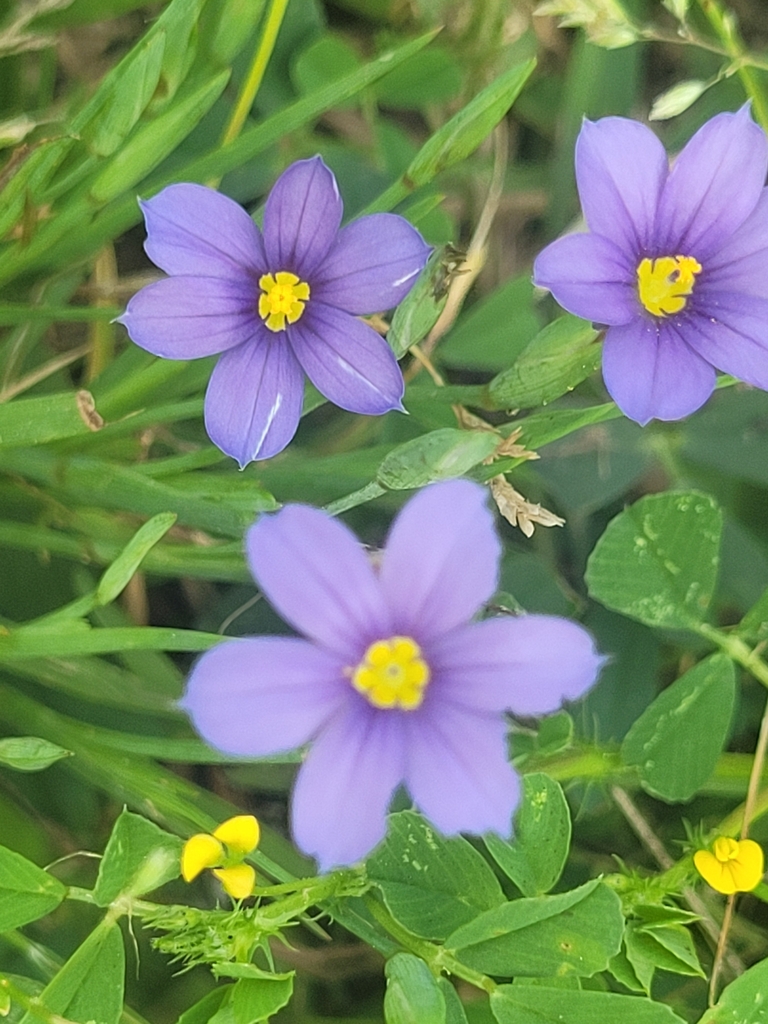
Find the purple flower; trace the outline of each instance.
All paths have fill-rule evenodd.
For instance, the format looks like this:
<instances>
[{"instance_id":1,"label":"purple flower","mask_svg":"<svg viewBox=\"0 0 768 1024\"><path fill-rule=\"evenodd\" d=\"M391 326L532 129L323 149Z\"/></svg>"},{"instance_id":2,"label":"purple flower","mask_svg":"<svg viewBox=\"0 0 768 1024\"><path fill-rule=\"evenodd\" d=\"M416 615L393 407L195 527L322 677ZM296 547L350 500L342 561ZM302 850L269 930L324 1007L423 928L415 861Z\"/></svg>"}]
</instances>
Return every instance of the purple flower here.
<instances>
[{"instance_id":1,"label":"purple flower","mask_svg":"<svg viewBox=\"0 0 768 1024\"><path fill-rule=\"evenodd\" d=\"M298 847L317 858L322 870L356 861L368 854L385 835L387 809L394 789L403 782L421 811L444 833L493 831L509 835L519 782L507 759L505 709L527 716L547 712L582 694L594 681L602 661L585 629L567 620L537 615L470 621L496 589L501 548L481 487L466 480L432 484L409 501L393 523L377 572L351 531L325 513L302 505L289 505L274 515L261 517L247 535L247 554L256 581L283 618L308 638L258 637L228 642L205 653L193 669L183 703L199 733L213 746L234 755L267 756L313 742L296 780L292 806L292 830Z\"/></svg>"},{"instance_id":2,"label":"purple flower","mask_svg":"<svg viewBox=\"0 0 768 1024\"><path fill-rule=\"evenodd\" d=\"M266 202L263 234L239 205L217 192L197 184L174 184L141 205L146 219L148 256L171 277L146 287L132 298L121 320L136 344L166 359L188 359L222 353L209 382L205 403L205 426L213 442L244 467L248 462L273 456L287 445L297 429L302 407L304 373L327 399L349 411L374 415L401 408L404 380L388 343L356 316L391 309L408 293L431 251L419 234L403 217L380 213L358 219L339 231L343 206L333 174L319 156L294 163L279 177Z\"/></svg>"},{"instance_id":3,"label":"purple flower","mask_svg":"<svg viewBox=\"0 0 768 1024\"><path fill-rule=\"evenodd\" d=\"M603 374L608 391L625 415L645 425L650 419L675 420L694 412L707 400L715 385L715 368L768 390L768 191L764 187L768 162L768 140L745 108L713 117L691 138L670 169L662 145L650 130L638 122L616 117L585 121L576 144L576 179L589 233L565 236L548 246L534 263L535 284L550 289L561 306L579 316L608 326L603 353Z\"/></svg>"}]
</instances>

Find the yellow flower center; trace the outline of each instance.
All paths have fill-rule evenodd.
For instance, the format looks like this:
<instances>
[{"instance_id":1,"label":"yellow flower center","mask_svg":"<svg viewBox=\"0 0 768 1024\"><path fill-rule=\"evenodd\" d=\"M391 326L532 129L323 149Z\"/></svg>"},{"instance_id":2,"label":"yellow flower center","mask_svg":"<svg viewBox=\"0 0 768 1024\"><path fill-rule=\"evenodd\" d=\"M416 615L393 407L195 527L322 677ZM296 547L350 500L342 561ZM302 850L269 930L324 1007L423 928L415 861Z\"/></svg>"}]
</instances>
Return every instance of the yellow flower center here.
<instances>
[{"instance_id":1,"label":"yellow flower center","mask_svg":"<svg viewBox=\"0 0 768 1024\"><path fill-rule=\"evenodd\" d=\"M713 852L715 857L719 862L724 863L737 859L739 855L739 842L732 838L720 836L716 839L713 845Z\"/></svg>"},{"instance_id":2,"label":"yellow flower center","mask_svg":"<svg viewBox=\"0 0 768 1024\"><path fill-rule=\"evenodd\" d=\"M644 257L637 268L638 292L641 303L652 315L659 316L678 313L686 306L686 297L691 295L693 288L695 275L701 272L702 268L695 258L688 256L666 256L653 260Z\"/></svg>"},{"instance_id":3,"label":"yellow flower center","mask_svg":"<svg viewBox=\"0 0 768 1024\"><path fill-rule=\"evenodd\" d=\"M282 271L274 275L266 274L259 279L259 286L262 290L258 303L258 312L268 329L274 332L284 330L287 322L292 325L302 316L306 302L310 296L309 285L291 272Z\"/></svg>"},{"instance_id":4,"label":"yellow flower center","mask_svg":"<svg viewBox=\"0 0 768 1024\"><path fill-rule=\"evenodd\" d=\"M403 710L414 710L420 706L430 677L429 667L422 657L421 649L412 638L396 636L389 639L377 641L369 646L362 661L351 673L352 684L375 707L385 709L398 707Z\"/></svg>"}]
</instances>

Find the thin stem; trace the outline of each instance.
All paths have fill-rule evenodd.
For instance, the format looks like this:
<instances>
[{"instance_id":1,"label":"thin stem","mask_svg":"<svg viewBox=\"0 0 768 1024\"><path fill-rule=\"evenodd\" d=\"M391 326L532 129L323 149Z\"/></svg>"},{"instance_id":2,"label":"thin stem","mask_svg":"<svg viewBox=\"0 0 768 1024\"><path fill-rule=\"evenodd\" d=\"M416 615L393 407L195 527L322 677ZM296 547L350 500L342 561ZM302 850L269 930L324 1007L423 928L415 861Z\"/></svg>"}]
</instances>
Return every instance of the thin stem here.
<instances>
[{"instance_id":1,"label":"thin stem","mask_svg":"<svg viewBox=\"0 0 768 1024\"><path fill-rule=\"evenodd\" d=\"M742 82L745 91L752 101L755 117L764 129L768 132L768 104L759 82L746 60L747 56L737 32L733 15L729 12L724 12L719 3L714 0L698 0L700 6L727 53L734 60L734 67Z\"/></svg>"},{"instance_id":2,"label":"thin stem","mask_svg":"<svg viewBox=\"0 0 768 1024\"><path fill-rule=\"evenodd\" d=\"M747 795L744 805L744 810L741 831L741 839L747 839L751 821L755 811L758 797L759 788L768 748L768 700L766 700L766 706L762 720L749 781Z\"/></svg>"},{"instance_id":3,"label":"thin stem","mask_svg":"<svg viewBox=\"0 0 768 1024\"><path fill-rule=\"evenodd\" d=\"M430 967L436 975L446 972L465 981L488 994L492 993L497 986L493 979L464 965L442 946L420 938L414 935L405 928L393 917L382 903L369 894L364 897L367 909L373 918L403 947L423 959Z\"/></svg>"},{"instance_id":4,"label":"thin stem","mask_svg":"<svg viewBox=\"0 0 768 1024\"><path fill-rule=\"evenodd\" d=\"M732 893L728 898L719 937L708 990L708 1004L711 1008L716 1000L717 982L726 951L727 939L732 921L735 903L736 894Z\"/></svg>"},{"instance_id":5,"label":"thin stem","mask_svg":"<svg viewBox=\"0 0 768 1024\"><path fill-rule=\"evenodd\" d=\"M252 64L222 138L222 145L226 145L238 136L252 107L274 47L289 0L272 0Z\"/></svg>"},{"instance_id":6,"label":"thin stem","mask_svg":"<svg viewBox=\"0 0 768 1024\"><path fill-rule=\"evenodd\" d=\"M699 634L712 642L726 653L768 689L768 664L762 660L756 649L752 649L737 636L726 633L717 628L706 623L702 623L693 627Z\"/></svg>"}]
</instances>

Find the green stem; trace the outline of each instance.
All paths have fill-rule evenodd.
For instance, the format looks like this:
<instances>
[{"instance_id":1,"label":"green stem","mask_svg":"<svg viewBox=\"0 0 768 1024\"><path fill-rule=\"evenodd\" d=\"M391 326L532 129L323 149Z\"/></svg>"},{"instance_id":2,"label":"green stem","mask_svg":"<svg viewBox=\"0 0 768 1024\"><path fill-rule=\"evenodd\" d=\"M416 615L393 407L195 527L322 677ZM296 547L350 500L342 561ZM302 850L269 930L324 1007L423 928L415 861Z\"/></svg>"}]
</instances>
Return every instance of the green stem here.
<instances>
[{"instance_id":1,"label":"green stem","mask_svg":"<svg viewBox=\"0 0 768 1024\"><path fill-rule=\"evenodd\" d=\"M424 960L437 977L444 972L448 973L467 982L490 995L498 985L489 977L464 965L442 946L420 938L414 935L402 926L389 912L384 905L372 896L368 894L365 898L366 906L371 915L401 946Z\"/></svg>"},{"instance_id":2,"label":"green stem","mask_svg":"<svg viewBox=\"0 0 768 1024\"><path fill-rule=\"evenodd\" d=\"M252 107L274 48L278 33L283 20L288 0L272 0L254 58L222 138L222 146L230 142L238 136Z\"/></svg>"},{"instance_id":3,"label":"green stem","mask_svg":"<svg viewBox=\"0 0 768 1024\"><path fill-rule=\"evenodd\" d=\"M733 66L740 78L746 93L752 101L755 117L764 129L768 132L768 102L754 71L749 65L750 61L738 34L733 14L729 11L725 11L716 0L699 0L699 4L727 54L733 61Z\"/></svg>"},{"instance_id":4,"label":"green stem","mask_svg":"<svg viewBox=\"0 0 768 1024\"><path fill-rule=\"evenodd\" d=\"M762 660L758 653L737 636L726 633L717 628L706 623L702 623L695 627L696 632L714 644L722 650L734 661L747 671L768 689L768 664Z\"/></svg>"}]
</instances>

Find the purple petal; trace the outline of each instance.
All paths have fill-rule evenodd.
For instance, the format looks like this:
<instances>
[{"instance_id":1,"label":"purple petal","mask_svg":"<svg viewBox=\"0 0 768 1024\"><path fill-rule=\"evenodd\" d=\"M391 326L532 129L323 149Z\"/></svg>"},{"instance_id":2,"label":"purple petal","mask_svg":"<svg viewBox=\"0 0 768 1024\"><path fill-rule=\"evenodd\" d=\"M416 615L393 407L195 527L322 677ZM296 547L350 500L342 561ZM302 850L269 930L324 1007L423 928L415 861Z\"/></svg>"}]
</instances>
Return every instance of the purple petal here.
<instances>
[{"instance_id":1,"label":"purple petal","mask_svg":"<svg viewBox=\"0 0 768 1024\"><path fill-rule=\"evenodd\" d=\"M403 377L394 354L384 339L366 324L341 310L310 299L305 312L299 321L287 328L288 339L298 361L316 388L335 405L353 412L375 415L402 408L401 401L404 391Z\"/></svg>"},{"instance_id":2,"label":"purple petal","mask_svg":"<svg viewBox=\"0 0 768 1024\"><path fill-rule=\"evenodd\" d=\"M501 546L495 530L493 517L486 503L486 491L478 485L465 480L452 480L429 486L412 497L396 517L389 534L380 570L381 584L392 609L398 633L412 636L419 642L442 634L468 621L496 589Z\"/></svg>"},{"instance_id":3,"label":"purple petal","mask_svg":"<svg viewBox=\"0 0 768 1024\"><path fill-rule=\"evenodd\" d=\"M338 709L345 698L348 684L342 675L338 658L303 640L291 638L259 637L250 639L227 641L204 654L193 667L181 705L189 714L196 729L209 744L230 754L259 757L295 749L310 740Z\"/></svg>"},{"instance_id":4,"label":"purple petal","mask_svg":"<svg viewBox=\"0 0 768 1024\"><path fill-rule=\"evenodd\" d=\"M417 806L442 833L449 835L461 831L480 833L493 831L506 836L510 835L512 815L519 799L519 780L506 758L506 724L501 716L474 714L442 702L431 707L431 713L412 713L403 719L407 730L406 763L406 784Z\"/></svg>"},{"instance_id":5,"label":"purple petal","mask_svg":"<svg viewBox=\"0 0 768 1024\"><path fill-rule=\"evenodd\" d=\"M295 162L277 180L267 200L264 213L264 241L271 272L288 271L296 273L304 280L308 279L327 254L336 237L341 221L343 206L333 174L319 156Z\"/></svg>"},{"instance_id":6,"label":"purple petal","mask_svg":"<svg viewBox=\"0 0 768 1024\"><path fill-rule=\"evenodd\" d=\"M708 259L695 289L696 300L698 309L698 297L717 290L729 290L768 298L768 276L765 269L768 264L768 189L763 189L755 210L747 220L731 237L728 242Z\"/></svg>"},{"instance_id":7,"label":"purple petal","mask_svg":"<svg viewBox=\"0 0 768 1024\"><path fill-rule=\"evenodd\" d=\"M294 435L300 419L303 397L303 375L289 347L283 339L262 328L254 339L224 354L213 370L205 397L205 425L211 440L224 452L237 460L241 468L253 460L270 458L285 448Z\"/></svg>"},{"instance_id":8,"label":"purple petal","mask_svg":"<svg viewBox=\"0 0 768 1024\"><path fill-rule=\"evenodd\" d=\"M140 203L145 218L148 235L145 250L154 263L167 273L224 278L242 272L242 267L252 270L256 278L266 271L266 257L260 231L246 212L234 201L210 188L196 184L176 184L166 188L148 201Z\"/></svg>"},{"instance_id":9,"label":"purple petal","mask_svg":"<svg viewBox=\"0 0 768 1024\"><path fill-rule=\"evenodd\" d=\"M607 238L593 234L571 234L557 240L545 248L535 261L533 270L534 284L549 289L562 307L577 316L599 323L613 325L626 324L637 315L636 268L626 254Z\"/></svg>"},{"instance_id":10,"label":"purple petal","mask_svg":"<svg viewBox=\"0 0 768 1024\"><path fill-rule=\"evenodd\" d=\"M393 308L405 297L423 268L431 251L415 228L400 216L384 213L362 217L343 228L318 271L317 278L313 283L313 296L324 303L340 308L351 314L368 314Z\"/></svg>"},{"instance_id":11,"label":"purple petal","mask_svg":"<svg viewBox=\"0 0 768 1024\"><path fill-rule=\"evenodd\" d=\"M652 241L658 201L668 170L667 156L662 145L650 129L638 122L618 117L606 117L595 122L585 121L576 143L575 161L577 182L584 215L591 231L610 239L630 256L635 257L648 248Z\"/></svg>"},{"instance_id":12,"label":"purple petal","mask_svg":"<svg viewBox=\"0 0 768 1024\"><path fill-rule=\"evenodd\" d=\"M696 332L691 344L700 356L719 369L755 386L768 390L768 298L720 292L716 297L704 296L691 323L691 330Z\"/></svg>"},{"instance_id":13,"label":"purple petal","mask_svg":"<svg viewBox=\"0 0 768 1024\"><path fill-rule=\"evenodd\" d=\"M429 687L441 703L445 701L476 711L499 712L509 710L519 715L538 715L555 710L563 701L577 699L594 683L603 661L596 651L589 633L579 625L562 618L537 615L527 615L519 618L504 617L471 624L453 631L430 645L428 657L434 675Z\"/></svg>"},{"instance_id":14,"label":"purple petal","mask_svg":"<svg viewBox=\"0 0 768 1024\"><path fill-rule=\"evenodd\" d=\"M673 420L683 418L701 407L711 394L715 384L715 370L690 347L695 344L695 319L689 316L684 320L674 321L639 317L630 324L609 329L604 342L602 362L604 381L611 396L625 415L644 426L650 419ZM691 337L691 346L685 342Z\"/></svg>"},{"instance_id":15,"label":"purple petal","mask_svg":"<svg viewBox=\"0 0 768 1024\"><path fill-rule=\"evenodd\" d=\"M275 515L262 516L247 533L246 546L250 567L259 585L281 616L296 629L344 657L349 665L356 665L371 641L392 636L390 619L377 578L361 544L347 527L319 510L300 505L288 505Z\"/></svg>"},{"instance_id":16,"label":"purple petal","mask_svg":"<svg viewBox=\"0 0 768 1024\"><path fill-rule=\"evenodd\" d=\"M657 248L661 255L692 255L706 266L707 255L716 252L753 212L763 189L768 168L768 138L752 119L747 105L736 113L722 113L709 120L691 139L675 161L659 202Z\"/></svg>"},{"instance_id":17,"label":"purple petal","mask_svg":"<svg viewBox=\"0 0 768 1024\"><path fill-rule=\"evenodd\" d=\"M321 872L356 862L366 856L386 835L386 813L393 792L404 776L403 740L401 716L396 713L374 711L362 701L352 700L326 727L315 742L297 778L291 807L292 830L297 847L317 858Z\"/></svg>"},{"instance_id":18,"label":"purple petal","mask_svg":"<svg viewBox=\"0 0 768 1024\"><path fill-rule=\"evenodd\" d=\"M129 301L126 311L117 321L123 324L134 342L151 353L172 359L197 358L223 352L251 339L258 330L259 322L255 314L254 284L243 274L237 278L224 279L207 277L179 276L161 280L143 288Z\"/></svg>"}]
</instances>

